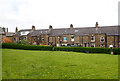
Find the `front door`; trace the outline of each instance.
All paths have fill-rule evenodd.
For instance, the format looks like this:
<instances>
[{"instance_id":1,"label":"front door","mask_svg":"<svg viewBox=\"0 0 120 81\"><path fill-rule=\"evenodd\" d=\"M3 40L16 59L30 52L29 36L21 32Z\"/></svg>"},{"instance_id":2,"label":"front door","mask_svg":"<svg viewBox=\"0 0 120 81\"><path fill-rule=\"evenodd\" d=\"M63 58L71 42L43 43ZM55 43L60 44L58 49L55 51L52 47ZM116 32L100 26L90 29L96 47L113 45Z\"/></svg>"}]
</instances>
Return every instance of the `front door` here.
<instances>
[{"instance_id":1,"label":"front door","mask_svg":"<svg viewBox=\"0 0 120 81\"><path fill-rule=\"evenodd\" d=\"M87 43L84 43L84 47L87 47Z\"/></svg>"}]
</instances>

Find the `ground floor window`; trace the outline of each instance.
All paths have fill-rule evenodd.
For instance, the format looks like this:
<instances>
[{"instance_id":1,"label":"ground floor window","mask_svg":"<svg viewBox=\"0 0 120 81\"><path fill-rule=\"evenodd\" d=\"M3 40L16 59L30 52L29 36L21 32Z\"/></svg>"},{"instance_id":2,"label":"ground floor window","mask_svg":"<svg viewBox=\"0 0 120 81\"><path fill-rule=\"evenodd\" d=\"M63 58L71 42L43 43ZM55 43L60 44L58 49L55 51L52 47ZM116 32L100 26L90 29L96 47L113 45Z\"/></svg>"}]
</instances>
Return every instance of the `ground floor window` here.
<instances>
[{"instance_id":1,"label":"ground floor window","mask_svg":"<svg viewBox=\"0 0 120 81\"><path fill-rule=\"evenodd\" d=\"M67 46L72 46L69 44L67 44Z\"/></svg>"},{"instance_id":2,"label":"ground floor window","mask_svg":"<svg viewBox=\"0 0 120 81\"><path fill-rule=\"evenodd\" d=\"M100 47L105 47L105 45L103 44L101 44Z\"/></svg>"},{"instance_id":3,"label":"ground floor window","mask_svg":"<svg viewBox=\"0 0 120 81\"><path fill-rule=\"evenodd\" d=\"M95 47L95 44L93 43L92 42L91 47Z\"/></svg>"}]
</instances>

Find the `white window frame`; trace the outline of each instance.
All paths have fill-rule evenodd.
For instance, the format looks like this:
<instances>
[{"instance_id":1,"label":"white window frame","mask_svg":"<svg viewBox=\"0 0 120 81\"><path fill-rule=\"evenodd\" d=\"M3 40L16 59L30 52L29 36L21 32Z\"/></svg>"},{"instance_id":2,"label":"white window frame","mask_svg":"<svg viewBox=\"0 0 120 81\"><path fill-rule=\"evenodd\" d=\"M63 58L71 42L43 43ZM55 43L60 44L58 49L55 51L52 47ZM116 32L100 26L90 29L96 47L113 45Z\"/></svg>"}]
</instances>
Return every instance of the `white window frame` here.
<instances>
[{"instance_id":1,"label":"white window frame","mask_svg":"<svg viewBox=\"0 0 120 81\"><path fill-rule=\"evenodd\" d=\"M92 36L91 37L91 42L95 42L95 38L95 36ZM92 37L94 38L94 40L92 40Z\"/></svg>"},{"instance_id":2,"label":"white window frame","mask_svg":"<svg viewBox=\"0 0 120 81\"><path fill-rule=\"evenodd\" d=\"M103 37L101 37L100 36L100 42L106 42L105 41L105 38ZM102 39L103 38L104 39L104 41L101 41Z\"/></svg>"},{"instance_id":3,"label":"white window frame","mask_svg":"<svg viewBox=\"0 0 120 81\"><path fill-rule=\"evenodd\" d=\"M100 47L105 47L105 45L103 44L101 44Z\"/></svg>"},{"instance_id":4,"label":"white window frame","mask_svg":"<svg viewBox=\"0 0 120 81\"><path fill-rule=\"evenodd\" d=\"M95 47L95 43L94 43L91 43L90 46L91 47L93 46L91 45L93 44L94 48Z\"/></svg>"},{"instance_id":5,"label":"white window frame","mask_svg":"<svg viewBox=\"0 0 120 81\"><path fill-rule=\"evenodd\" d=\"M74 37L71 37L71 41L74 42Z\"/></svg>"},{"instance_id":6,"label":"white window frame","mask_svg":"<svg viewBox=\"0 0 120 81\"><path fill-rule=\"evenodd\" d=\"M46 40L44 39L46 38L42 37L42 41Z\"/></svg>"}]
</instances>

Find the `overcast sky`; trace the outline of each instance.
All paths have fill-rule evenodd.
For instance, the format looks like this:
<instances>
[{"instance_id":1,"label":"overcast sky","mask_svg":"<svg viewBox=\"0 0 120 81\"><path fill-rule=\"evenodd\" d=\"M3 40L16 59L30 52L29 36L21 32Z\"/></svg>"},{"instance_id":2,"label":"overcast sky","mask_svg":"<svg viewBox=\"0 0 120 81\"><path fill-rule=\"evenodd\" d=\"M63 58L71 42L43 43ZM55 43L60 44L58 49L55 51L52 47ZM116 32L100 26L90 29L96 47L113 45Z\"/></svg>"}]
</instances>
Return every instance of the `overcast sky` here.
<instances>
[{"instance_id":1,"label":"overcast sky","mask_svg":"<svg viewBox=\"0 0 120 81\"><path fill-rule=\"evenodd\" d=\"M32 25L36 26L36 29L45 29L49 28L49 25L52 25L54 29L55 28L68 28L70 24L73 24L74 27L94 27L96 21L99 22L99 25L102 26L117 25L118 23L118 3L120 0L0 0L0 26L9 28L9 32L14 32L16 27L18 27L19 31L21 29L29 29L33 26Z\"/></svg>"}]
</instances>

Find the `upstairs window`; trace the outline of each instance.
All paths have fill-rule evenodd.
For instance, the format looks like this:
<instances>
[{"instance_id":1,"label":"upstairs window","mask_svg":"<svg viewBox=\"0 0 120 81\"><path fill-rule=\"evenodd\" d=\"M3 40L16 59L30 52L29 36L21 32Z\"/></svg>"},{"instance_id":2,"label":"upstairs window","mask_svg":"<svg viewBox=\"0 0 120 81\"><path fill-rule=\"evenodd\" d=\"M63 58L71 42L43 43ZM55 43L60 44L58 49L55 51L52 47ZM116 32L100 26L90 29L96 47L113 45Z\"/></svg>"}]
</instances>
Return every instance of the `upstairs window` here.
<instances>
[{"instance_id":1,"label":"upstairs window","mask_svg":"<svg viewBox=\"0 0 120 81\"><path fill-rule=\"evenodd\" d=\"M64 41L67 41L67 37L64 37Z\"/></svg>"},{"instance_id":2,"label":"upstairs window","mask_svg":"<svg viewBox=\"0 0 120 81\"><path fill-rule=\"evenodd\" d=\"M91 36L91 42L94 42L95 40L95 36Z\"/></svg>"},{"instance_id":3,"label":"upstairs window","mask_svg":"<svg viewBox=\"0 0 120 81\"><path fill-rule=\"evenodd\" d=\"M44 37L42 37L42 41L44 41Z\"/></svg>"},{"instance_id":4,"label":"upstairs window","mask_svg":"<svg viewBox=\"0 0 120 81\"><path fill-rule=\"evenodd\" d=\"M71 41L74 42L74 37L71 37Z\"/></svg>"},{"instance_id":5,"label":"upstairs window","mask_svg":"<svg viewBox=\"0 0 120 81\"><path fill-rule=\"evenodd\" d=\"M104 37L100 37L100 42L104 42Z\"/></svg>"}]
</instances>

